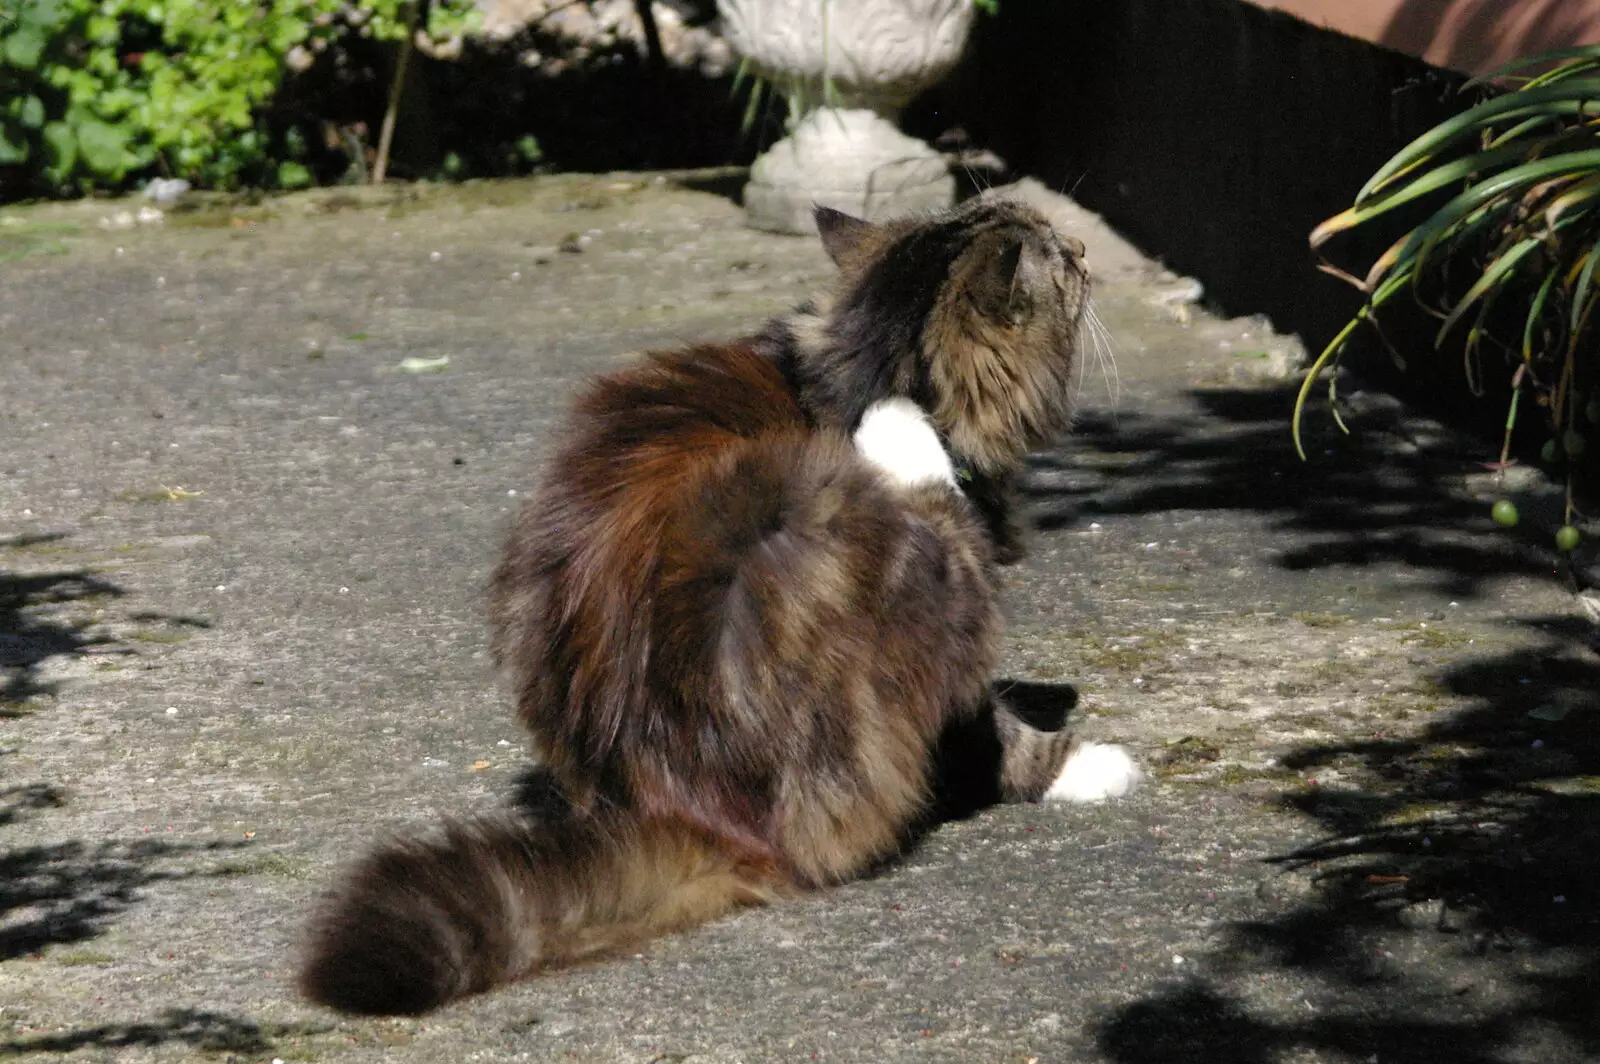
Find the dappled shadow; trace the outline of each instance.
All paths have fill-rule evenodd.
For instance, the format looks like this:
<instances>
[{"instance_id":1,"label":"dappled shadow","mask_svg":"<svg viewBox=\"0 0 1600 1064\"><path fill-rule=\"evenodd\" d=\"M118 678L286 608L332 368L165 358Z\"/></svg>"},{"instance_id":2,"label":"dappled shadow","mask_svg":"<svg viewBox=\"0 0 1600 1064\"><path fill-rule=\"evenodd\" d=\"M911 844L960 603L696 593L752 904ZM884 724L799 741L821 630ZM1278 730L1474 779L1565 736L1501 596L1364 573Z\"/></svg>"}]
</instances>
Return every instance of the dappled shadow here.
<instances>
[{"instance_id":1,"label":"dappled shadow","mask_svg":"<svg viewBox=\"0 0 1600 1064\"><path fill-rule=\"evenodd\" d=\"M248 872L248 865L224 859L249 844L232 840L196 844L150 839L128 843L118 842L89 843L77 840L26 846L0 852L0 961L41 952L46 946L89 940L104 932L111 921L138 901L142 891L153 884L199 877L229 876ZM223 859L202 864L195 863L207 857ZM57 794L44 804L60 804Z\"/></svg>"},{"instance_id":2,"label":"dappled shadow","mask_svg":"<svg viewBox=\"0 0 1600 1064\"><path fill-rule=\"evenodd\" d=\"M308 1025L263 1024L223 1013L200 1009L166 1009L156 1021L104 1025L0 1041L0 1058L45 1053L68 1053L82 1049L122 1049L160 1046L169 1043L180 1043L205 1054L265 1054L272 1050L276 1039L319 1033L327 1028Z\"/></svg>"},{"instance_id":3,"label":"dappled shadow","mask_svg":"<svg viewBox=\"0 0 1600 1064\"><path fill-rule=\"evenodd\" d=\"M30 812L47 808L55 808L64 804L65 794L61 788L48 783L32 783L0 788L0 827L13 822Z\"/></svg>"},{"instance_id":4,"label":"dappled shadow","mask_svg":"<svg viewBox=\"0 0 1600 1064\"><path fill-rule=\"evenodd\" d=\"M1485 579L1510 574L1549 575L1552 559L1548 552L1512 534L1496 534L1486 505L1459 490L1462 472L1480 469L1487 450L1401 410L1394 401L1360 392L1345 417L1351 434L1338 434L1321 408L1308 413L1305 430L1309 461L1301 462L1292 446L1289 425L1294 386L1265 389L1198 389L1192 393L1198 410L1169 416L1084 414L1064 451L1037 457L1024 486L1036 524L1046 529L1084 525L1100 516L1226 510L1263 514L1283 536L1276 564L1292 571L1387 564L1432 574L1440 592L1458 598L1475 595Z\"/></svg>"},{"instance_id":5,"label":"dappled shadow","mask_svg":"<svg viewBox=\"0 0 1600 1064\"><path fill-rule=\"evenodd\" d=\"M1100 1030L1101 1045L1116 1062L1276 1060L1286 1050L1314 1048L1391 1062L1474 1064L1520 1059L1563 1060L1600 1053L1600 784L1600 661L1592 625L1561 616L1524 620L1537 635L1534 645L1449 666L1434 678L1442 691L1466 700L1465 708L1442 715L1412 739L1320 743L1294 750L1283 763L1311 777L1333 769L1343 783L1294 789L1281 799L1326 829L1324 840L1273 860L1307 888L1296 901L1231 929L1215 969L1225 973L1240 955L1255 959L1240 971L1293 971L1341 1003L1300 1019L1252 1010L1224 977L1161 993L1109 1016Z\"/></svg>"},{"instance_id":6,"label":"dappled shadow","mask_svg":"<svg viewBox=\"0 0 1600 1064\"><path fill-rule=\"evenodd\" d=\"M77 654L105 645L107 641L88 635L89 625L50 615L49 606L123 595L123 589L86 570L20 574L0 571L0 717L16 716L20 704L37 695L50 693L50 685L39 682L37 670L45 660L58 655ZM29 542L7 541L10 546L26 546L41 541L37 538Z\"/></svg>"}]
</instances>

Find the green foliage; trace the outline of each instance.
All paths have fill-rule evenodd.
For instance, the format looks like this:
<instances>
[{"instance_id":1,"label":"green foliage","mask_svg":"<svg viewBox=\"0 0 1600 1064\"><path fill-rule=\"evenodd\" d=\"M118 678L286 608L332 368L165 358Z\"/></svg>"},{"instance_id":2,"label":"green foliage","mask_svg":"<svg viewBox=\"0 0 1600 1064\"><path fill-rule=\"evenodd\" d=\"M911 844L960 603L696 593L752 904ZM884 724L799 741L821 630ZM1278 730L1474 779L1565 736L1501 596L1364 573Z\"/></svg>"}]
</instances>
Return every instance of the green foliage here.
<instances>
[{"instance_id":1,"label":"green foliage","mask_svg":"<svg viewBox=\"0 0 1600 1064\"><path fill-rule=\"evenodd\" d=\"M1338 360L1359 323L1375 322L1383 307L1404 290L1441 321L1434 342L1440 348L1464 326L1468 381L1476 388L1482 379L1481 356L1486 345L1498 348L1506 358L1513 398L1507 421L1508 446L1520 394L1527 390L1548 417L1549 459L1571 461L1585 450L1585 434L1600 430L1590 412L1600 413L1600 324L1593 320L1600 293L1595 273L1600 261L1600 46L1586 46L1529 58L1468 84L1472 89L1494 80L1515 85L1429 130L1380 168L1357 195L1353 206L1319 225L1310 236L1312 247L1406 207L1435 202L1437 209L1405 233L1359 278L1332 266L1324 267L1368 294L1364 306L1309 370L1294 411L1295 439L1298 448L1300 415L1313 380Z\"/></svg>"},{"instance_id":2,"label":"green foliage","mask_svg":"<svg viewBox=\"0 0 1600 1064\"><path fill-rule=\"evenodd\" d=\"M271 180L290 187L311 181L308 169L292 159L294 144L272 144L260 116L282 81L291 49L320 51L351 33L392 41L405 32L405 0L51 0L0 0L0 165L25 165L42 191L113 189L142 174L159 172L211 186L234 187L246 180ZM428 31L438 37L459 32L471 16L470 0L434 0Z\"/></svg>"}]
</instances>

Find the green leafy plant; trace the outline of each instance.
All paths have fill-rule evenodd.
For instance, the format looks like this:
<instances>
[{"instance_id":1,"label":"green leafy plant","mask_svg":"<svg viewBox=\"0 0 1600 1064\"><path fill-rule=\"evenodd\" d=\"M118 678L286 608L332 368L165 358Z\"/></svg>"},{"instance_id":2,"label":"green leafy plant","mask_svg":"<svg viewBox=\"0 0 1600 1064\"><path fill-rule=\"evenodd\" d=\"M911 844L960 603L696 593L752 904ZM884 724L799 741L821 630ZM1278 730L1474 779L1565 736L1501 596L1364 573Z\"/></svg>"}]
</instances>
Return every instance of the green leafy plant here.
<instances>
[{"instance_id":1,"label":"green leafy plant","mask_svg":"<svg viewBox=\"0 0 1600 1064\"><path fill-rule=\"evenodd\" d=\"M310 172L294 158L293 143L273 145L260 115L282 81L292 49L321 50L348 33L394 41L415 23L414 6L402 0L255 0L0 0L0 166L26 166L42 191L114 189L136 174L161 173L224 188L273 174L282 185L307 184ZM439 37L457 34L473 16L469 0L434 0L426 32Z\"/></svg>"},{"instance_id":2,"label":"green leafy plant","mask_svg":"<svg viewBox=\"0 0 1600 1064\"><path fill-rule=\"evenodd\" d=\"M1351 207L1319 225L1309 237L1313 248L1402 208L1435 209L1382 253L1362 278L1324 262L1323 268L1365 292L1366 302L1308 369L1294 407L1294 444L1304 459L1299 427L1308 395L1323 370L1335 365L1362 324L1377 326L1379 313L1405 291L1440 321L1433 343L1440 349L1463 328L1467 383L1481 391L1485 348L1502 354L1512 387L1501 462L1505 464L1524 393L1544 412L1551 439L1544 452L1546 460L1568 462L1568 521L1572 514L1570 473L1590 434L1600 426L1600 352L1594 315L1600 292L1600 46L1587 46L1531 57L1467 83L1470 90L1498 83L1512 86L1427 131L1383 165L1361 189ZM1338 425L1337 393L1330 375L1329 398Z\"/></svg>"}]
</instances>

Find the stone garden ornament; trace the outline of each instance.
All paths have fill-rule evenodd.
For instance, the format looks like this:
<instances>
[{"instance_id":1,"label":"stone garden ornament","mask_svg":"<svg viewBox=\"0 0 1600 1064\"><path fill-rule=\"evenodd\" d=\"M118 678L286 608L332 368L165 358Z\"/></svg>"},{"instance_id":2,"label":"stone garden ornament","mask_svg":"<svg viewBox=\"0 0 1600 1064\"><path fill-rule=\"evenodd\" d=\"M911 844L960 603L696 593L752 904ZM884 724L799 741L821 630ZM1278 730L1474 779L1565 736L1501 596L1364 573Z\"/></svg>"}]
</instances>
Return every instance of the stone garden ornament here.
<instances>
[{"instance_id":1,"label":"stone garden ornament","mask_svg":"<svg viewBox=\"0 0 1600 1064\"><path fill-rule=\"evenodd\" d=\"M758 228L794 233L815 232L812 205L828 206L871 221L952 204L956 185L942 157L928 145L899 131L894 120L915 94L939 81L959 61L975 16L974 0L717 0L727 40L759 76L794 98L823 101L825 105L790 117L790 133L755 161L743 195L748 223Z\"/></svg>"}]
</instances>

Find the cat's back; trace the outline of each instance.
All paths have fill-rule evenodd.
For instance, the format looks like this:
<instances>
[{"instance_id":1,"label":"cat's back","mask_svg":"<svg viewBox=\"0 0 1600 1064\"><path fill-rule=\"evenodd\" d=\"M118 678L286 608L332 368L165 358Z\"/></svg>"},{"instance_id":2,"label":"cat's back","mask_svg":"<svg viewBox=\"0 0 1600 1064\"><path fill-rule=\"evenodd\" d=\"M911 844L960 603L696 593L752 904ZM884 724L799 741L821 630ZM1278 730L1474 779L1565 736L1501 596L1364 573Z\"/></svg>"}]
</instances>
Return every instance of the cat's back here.
<instances>
[{"instance_id":1,"label":"cat's back","mask_svg":"<svg viewBox=\"0 0 1600 1064\"><path fill-rule=\"evenodd\" d=\"M647 686L652 629L663 578L681 577L683 548L688 547L695 572L715 580L781 505L775 483L784 456L801 454L816 442L792 389L780 370L750 344L737 342L646 353L637 364L595 379L579 394L540 488L517 517L489 591L495 656L510 672L525 719L536 705L602 703L604 714L619 713Z\"/></svg>"}]
</instances>

